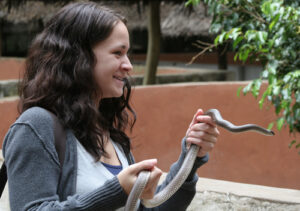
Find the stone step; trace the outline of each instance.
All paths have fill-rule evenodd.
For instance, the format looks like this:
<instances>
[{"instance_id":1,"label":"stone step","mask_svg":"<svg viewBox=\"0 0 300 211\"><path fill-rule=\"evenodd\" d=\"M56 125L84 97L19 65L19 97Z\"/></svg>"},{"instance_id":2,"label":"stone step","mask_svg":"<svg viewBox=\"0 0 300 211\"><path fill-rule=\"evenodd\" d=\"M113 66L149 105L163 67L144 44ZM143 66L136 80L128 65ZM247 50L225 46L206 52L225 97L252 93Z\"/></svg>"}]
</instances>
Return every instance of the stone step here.
<instances>
[{"instance_id":1,"label":"stone step","mask_svg":"<svg viewBox=\"0 0 300 211\"><path fill-rule=\"evenodd\" d=\"M194 82L199 82L220 81L231 81L235 80L235 73L232 71L227 71L199 69L194 69L196 70L190 70L184 73L172 74L161 74L156 76L156 84L164 84L175 83ZM134 85L142 85L143 81L143 75L135 75L133 76L132 77L132 81Z\"/></svg>"},{"instance_id":2,"label":"stone step","mask_svg":"<svg viewBox=\"0 0 300 211\"><path fill-rule=\"evenodd\" d=\"M190 205L186 211L251 211L257 210L266 211L272 210L273 211L300 211L300 190L265 186L252 184L239 183L235 182L199 177L196 187L196 194ZM161 182L165 177L167 173L164 173L160 181Z\"/></svg>"},{"instance_id":3,"label":"stone step","mask_svg":"<svg viewBox=\"0 0 300 211\"><path fill-rule=\"evenodd\" d=\"M17 95L18 91L18 84L19 80L1 80L0 83L0 98L3 98Z\"/></svg>"}]
</instances>

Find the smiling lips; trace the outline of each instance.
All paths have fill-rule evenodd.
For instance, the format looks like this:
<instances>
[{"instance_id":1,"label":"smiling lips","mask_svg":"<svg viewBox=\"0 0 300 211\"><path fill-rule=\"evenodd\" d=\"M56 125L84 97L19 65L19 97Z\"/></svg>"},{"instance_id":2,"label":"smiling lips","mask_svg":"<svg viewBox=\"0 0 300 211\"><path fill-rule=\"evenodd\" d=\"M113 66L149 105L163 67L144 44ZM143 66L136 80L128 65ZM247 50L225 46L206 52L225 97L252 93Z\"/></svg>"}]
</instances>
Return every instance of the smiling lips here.
<instances>
[{"instance_id":1,"label":"smiling lips","mask_svg":"<svg viewBox=\"0 0 300 211\"><path fill-rule=\"evenodd\" d=\"M125 80L125 78L124 77L114 76L113 77L113 78L118 80L119 81L120 81L124 82Z\"/></svg>"}]
</instances>

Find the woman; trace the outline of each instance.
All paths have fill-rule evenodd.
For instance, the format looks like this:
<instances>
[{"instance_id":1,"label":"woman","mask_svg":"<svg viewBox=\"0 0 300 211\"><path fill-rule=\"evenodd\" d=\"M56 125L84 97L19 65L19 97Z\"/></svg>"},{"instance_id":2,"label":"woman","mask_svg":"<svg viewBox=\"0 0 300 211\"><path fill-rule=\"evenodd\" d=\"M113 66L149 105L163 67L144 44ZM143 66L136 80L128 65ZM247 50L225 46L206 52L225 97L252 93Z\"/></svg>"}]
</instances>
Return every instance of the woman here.
<instances>
[{"instance_id":1,"label":"woman","mask_svg":"<svg viewBox=\"0 0 300 211\"><path fill-rule=\"evenodd\" d=\"M24 79L20 87L20 108L21 114L17 121L12 125L6 136L3 147L3 151L7 167L8 175L10 205L12 210L114 210L124 206L131 189L140 171L146 169L151 171L150 179L142 195L144 199L152 198L155 192L164 187L178 169L183 160L189 144L194 143L201 147L193 169L186 181L175 195L166 202L153 210L185 210L194 196L197 177L195 173L198 167L208 160L207 152L211 150L216 142L219 132L209 116L202 115L202 110L197 111L182 143L182 152L178 160L172 167L165 182L157 187L158 180L162 172L156 165L156 159L147 160L134 164L134 160L130 151L130 140L124 131L128 126L132 127L135 120L135 114L129 104L131 86L127 78L132 66L127 56L129 48L129 36L126 26L126 21L122 16L107 8L100 7L93 2L70 4L61 9L50 21L45 28L32 43L26 63ZM65 157L62 168L54 145L54 128L50 111L56 115L66 130L66 146ZM140 204L140 210L146 209Z\"/></svg>"}]
</instances>

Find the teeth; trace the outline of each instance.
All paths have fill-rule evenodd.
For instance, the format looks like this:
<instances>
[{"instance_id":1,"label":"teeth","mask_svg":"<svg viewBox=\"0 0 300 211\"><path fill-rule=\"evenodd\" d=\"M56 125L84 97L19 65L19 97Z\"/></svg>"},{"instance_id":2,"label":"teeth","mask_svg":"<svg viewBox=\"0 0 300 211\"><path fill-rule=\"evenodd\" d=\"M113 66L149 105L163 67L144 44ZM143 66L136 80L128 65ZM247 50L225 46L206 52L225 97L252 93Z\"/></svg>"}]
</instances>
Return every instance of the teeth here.
<instances>
[{"instance_id":1,"label":"teeth","mask_svg":"<svg viewBox=\"0 0 300 211\"><path fill-rule=\"evenodd\" d=\"M115 76L113 77L119 80L124 81L124 78L119 77Z\"/></svg>"}]
</instances>

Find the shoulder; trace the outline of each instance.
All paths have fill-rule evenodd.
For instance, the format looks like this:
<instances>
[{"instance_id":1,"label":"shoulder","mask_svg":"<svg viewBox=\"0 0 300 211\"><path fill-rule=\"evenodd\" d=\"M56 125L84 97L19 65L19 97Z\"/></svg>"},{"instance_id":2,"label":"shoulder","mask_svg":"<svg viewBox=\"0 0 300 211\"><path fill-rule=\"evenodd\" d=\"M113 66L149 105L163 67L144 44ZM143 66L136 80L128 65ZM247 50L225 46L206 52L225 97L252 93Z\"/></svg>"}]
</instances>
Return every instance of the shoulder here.
<instances>
[{"instance_id":1,"label":"shoulder","mask_svg":"<svg viewBox=\"0 0 300 211\"><path fill-rule=\"evenodd\" d=\"M32 107L23 112L13 125L25 125L30 128L31 128L34 133L41 139L45 141L47 140L51 142L53 142L49 140L53 140L54 136L53 137L54 126L54 122L52 117L49 111L43 108L39 107Z\"/></svg>"},{"instance_id":2,"label":"shoulder","mask_svg":"<svg viewBox=\"0 0 300 211\"><path fill-rule=\"evenodd\" d=\"M39 107L32 107L23 112L12 126L13 127L16 125L25 125L30 127L33 131L39 135L46 135L46 137L50 135L49 133L53 133L54 124L50 112L43 108Z\"/></svg>"},{"instance_id":3,"label":"shoulder","mask_svg":"<svg viewBox=\"0 0 300 211\"><path fill-rule=\"evenodd\" d=\"M32 124L36 126L41 125L50 124L48 123L52 121L52 118L50 114L46 109L39 107L32 107L23 112L20 116L15 123L23 123Z\"/></svg>"},{"instance_id":4,"label":"shoulder","mask_svg":"<svg viewBox=\"0 0 300 211\"><path fill-rule=\"evenodd\" d=\"M50 112L43 108L39 107L32 107L23 112L12 126L13 129L13 127L23 125L28 127L32 129L32 130L37 136L43 140L52 139L53 137L54 124Z\"/></svg>"},{"instance_id":5,"label":"shoulder","mask_svg":"<svg viewBox=\"0 0 300 211\"><path fill-rule=\"evenodd\" d=\"M26 142L30 145L35 145L41 143L45 147L50 145L54 145L54 136L53 121L51 115L47 110L40 107L32 107L21 114L19 117L11 127L6 135L4 142L4 147L10 143L14 143L14 145L22 145ZM49 148L53 148L52 146Z\"/></svg>"}]
</instances>

